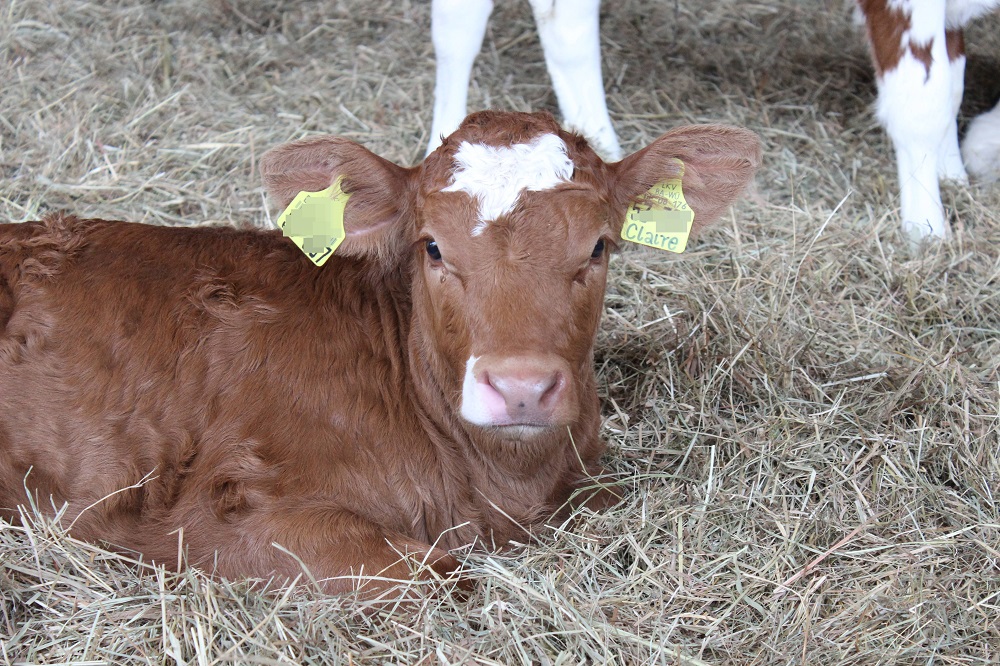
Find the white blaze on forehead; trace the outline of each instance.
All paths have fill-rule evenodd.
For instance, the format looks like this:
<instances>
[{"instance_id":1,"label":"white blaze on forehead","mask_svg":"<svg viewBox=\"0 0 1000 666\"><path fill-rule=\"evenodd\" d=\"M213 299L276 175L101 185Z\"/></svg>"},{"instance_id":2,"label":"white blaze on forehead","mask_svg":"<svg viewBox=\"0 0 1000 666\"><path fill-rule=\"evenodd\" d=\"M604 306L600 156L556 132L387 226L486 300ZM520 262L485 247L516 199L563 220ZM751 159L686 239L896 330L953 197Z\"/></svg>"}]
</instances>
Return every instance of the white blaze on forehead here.
<instances>
[{"instance_id":1,"label":"white blaze on forehead","mask_svg":"<svg viewBox=\"0 0 1000 666\"><path fill-rule=\"evenodd\" d=\"M481 234L489 222L512 210L523 190L538 191L549 189L572 178L574 165L568 156L566 146L560 138L552 134L544 134L527 143L499 147L463 142L456 153L452 184L442 191L463 191L476 199L479 207L479 222L473 230L473 235Z\"/></svg>"}]
</instances>

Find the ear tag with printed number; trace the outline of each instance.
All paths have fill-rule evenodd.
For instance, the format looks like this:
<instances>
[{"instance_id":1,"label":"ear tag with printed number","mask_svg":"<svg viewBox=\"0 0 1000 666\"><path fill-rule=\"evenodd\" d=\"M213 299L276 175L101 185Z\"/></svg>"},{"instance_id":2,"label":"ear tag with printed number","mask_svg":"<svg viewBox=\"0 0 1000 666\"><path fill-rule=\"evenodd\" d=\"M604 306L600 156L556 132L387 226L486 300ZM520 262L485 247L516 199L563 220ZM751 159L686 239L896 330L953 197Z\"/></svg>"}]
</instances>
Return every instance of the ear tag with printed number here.
<instances>
[{"instance_id":1,"label":"ear tag with printed number","mask_svg":"<svg viewBox=\"0 0 1000 666\"><path fill-rule=\"evenodd\" d=\"M681 167L681 173L676 177L654 185L628 208L620 236L625 240L681 254L685 249L694 219L694 212L685 201L682 190L683 163L677 159Z\"/></svg>"},{"instance_id":2,"label":"ear tag with printed number","mask_svg":"<svg viewBox=\"0 0 1000 666\"><path fill-rule=\"evenodd\" d=\"M318 192L299 192L278 218L277 223L282 230L284 236L290 238L307 256L316 266L322 266L333 253L345 238L344 219L344 211L350 195L341 190L341 176L330 187Z\"/></svg>"}]
</instances>

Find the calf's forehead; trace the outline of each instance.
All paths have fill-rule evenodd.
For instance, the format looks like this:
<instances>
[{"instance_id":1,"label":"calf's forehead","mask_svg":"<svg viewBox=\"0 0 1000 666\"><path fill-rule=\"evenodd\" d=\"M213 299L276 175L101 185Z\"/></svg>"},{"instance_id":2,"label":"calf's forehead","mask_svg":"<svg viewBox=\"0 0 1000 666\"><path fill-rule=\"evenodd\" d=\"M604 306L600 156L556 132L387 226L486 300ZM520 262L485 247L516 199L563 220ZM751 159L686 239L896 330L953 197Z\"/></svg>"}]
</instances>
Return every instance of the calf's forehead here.
<instances>
[{"instance_id":1,"label":"calf's forehead","mask_svg":"<svg viewBox=\"0 0 1000 666\"><path fill-rule=\"evenodd\" d=\"M477 202L477 223L471 229L472 235L481 235L493 221L512 212L525 192L550 190L573 179L575 166L567 153L567 147L560 137L551 133L542 133L527 142L507 145L492 145L467 140L460 143L454 155L449 186L442 188L443 192L464 192Z\"/></svg>"},{"instance_id":2,"label":"calf's forehead","mask_svg":"<svg viewBox=\"0 0 1000 666\"><path fill-rule=\"evenodd\" d=\"M454 134L425 162L422 181L424 231L431 234L444 233L455 243L462 234L475 238L495 236L490 232L493 227L503 227L503 236L515 232L535 238L545 230L568 222L564 209L574 208L579 218L581 193L590 193L589 218L596 218L603 210L593 174L602 163L588 146L555 128L547 127L530 134L490 136L482 132L482 127L472 126Z\"/></svg>"}]
</instances>

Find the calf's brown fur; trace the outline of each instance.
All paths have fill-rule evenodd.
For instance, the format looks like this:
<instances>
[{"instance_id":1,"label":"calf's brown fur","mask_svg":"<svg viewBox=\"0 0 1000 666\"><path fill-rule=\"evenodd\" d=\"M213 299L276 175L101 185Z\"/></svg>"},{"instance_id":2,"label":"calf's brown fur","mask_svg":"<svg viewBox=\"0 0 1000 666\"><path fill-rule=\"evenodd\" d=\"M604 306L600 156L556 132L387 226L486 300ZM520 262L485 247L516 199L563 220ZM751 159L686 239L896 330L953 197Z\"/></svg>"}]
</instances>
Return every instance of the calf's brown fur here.
<instances>
[{"instance_id":1,"label":"calf's brown fur","mask_svg":"<svg viewBox=\"0 0 1000 666\"><path fill-rule=\"evenodd\" d=\"M263 158L264 184L282 206L300 190L321 191L340 175L350 198L344 218L348 237L329 263L318 269L277 231L158 227L56 215L39 222L0 226L0 517L15 521L28 489L44 509L64 505L75 536L133 551L166 566L176 565L179 537L189 562L228 577L294 577L302 563L333 592L351 589L355 573L408 578L414 558L445 574L459 565L447 550L463 546L500 547L562 510L590 476L601 475L598 402L592 365L595 332L601 314L608 258L597 243L616 244L627 205L654 184L679 173L674 157L684 160L683 188L700 224L710 223L740 194L760 162L758 140L745 130L712 126L680 128L617 164L604 164L580 137L562 131L548 115L486 112L474 115L432 155L414 169L397 166L342 138L318 137L278 147ZM517 207L474 237L475 201L465 192L441 192L451 181L455 151L462 141L501 146L525 142L545 132L561 137L574 164L573 179L549 190L522 193ZM552 358L559 368L559 404L538 421L485 426L465 422L460 413L464 366L471 354L494 360L490 371ZM430 238L441 250L440 262L427 253Z\"/></svg>"}]
</instances>

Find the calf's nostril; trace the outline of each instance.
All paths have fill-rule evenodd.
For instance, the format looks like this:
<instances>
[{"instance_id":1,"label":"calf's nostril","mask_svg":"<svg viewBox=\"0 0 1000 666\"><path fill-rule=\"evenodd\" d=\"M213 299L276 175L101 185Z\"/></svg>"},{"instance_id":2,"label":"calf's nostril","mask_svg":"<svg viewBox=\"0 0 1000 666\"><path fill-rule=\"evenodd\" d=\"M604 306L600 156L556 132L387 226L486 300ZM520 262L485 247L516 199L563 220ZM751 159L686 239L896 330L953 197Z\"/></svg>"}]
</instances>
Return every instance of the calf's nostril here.
<instances>
[{"instance_id":1,"label":"calf's nostril","mask_svg":"<svg viewBox=\"0 0 1000 666\"><path fill-rule=\"evenodd\" d=\"M562 374L557 372L550 378L542 392L539 400L539 404L544 407L557 400L565 383L565 379Z\"/></svg>"}]
</instances>

